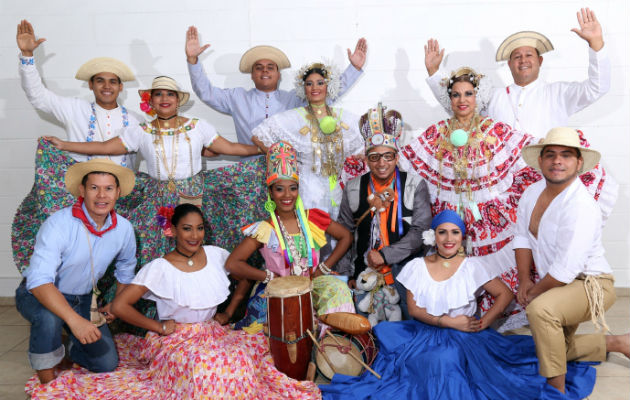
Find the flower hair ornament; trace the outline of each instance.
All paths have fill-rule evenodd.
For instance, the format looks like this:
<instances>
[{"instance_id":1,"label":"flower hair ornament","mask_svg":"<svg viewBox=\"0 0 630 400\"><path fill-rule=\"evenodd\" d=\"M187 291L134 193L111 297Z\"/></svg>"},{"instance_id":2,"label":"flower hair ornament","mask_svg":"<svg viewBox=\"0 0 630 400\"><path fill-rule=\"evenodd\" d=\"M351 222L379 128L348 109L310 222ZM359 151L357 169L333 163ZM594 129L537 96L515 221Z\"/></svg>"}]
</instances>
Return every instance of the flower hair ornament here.
<instances>
[{"instance_id":1,"label":"flower hair ornament","mask_svg":"<svg viewBox=\"0 0 630 400\"><path fill-rule=\"evenodd\" d=\"M141 95L140 109L144 112L150 116L155 116L156 114L155 110L151 107L150 102L151 96L150 92L145 92Z\"/></svg>"},{"instance_id":2,"label":"flower hair ornament","mask_svg":"<svg viewBox=\"0 0 630 400\"><path fill-rule=\"evenodd\" d=\"M294 80L294 84L297 96L302 100L306 100L306 97L304 89L304 80L314 69L323 71L325 80L327 84L327 100L334 101L339 95L341 87L341 76L337 67L333 64L329 62L314 62L302 66L297 73Z\"/></svg>"},{"instance_id":3,"label":"flower hair ornament","mask_svg":"<svg viewBox=\"0 0 630 400\"><path fill-rule=\"evenodd\" d=\"M491 85L486 76L482 74L478 74L475 70L469 67L461 67L453 72L447 77L440 81L438 100L448 114L452 116L453 112L451 106L450 91L452 90L448 87L453 84L454 79L464 75L469 75L470 82L474 87L476 95L476 113L486 109L490 100L492 89Z\"/></svg>"}]
</instances>

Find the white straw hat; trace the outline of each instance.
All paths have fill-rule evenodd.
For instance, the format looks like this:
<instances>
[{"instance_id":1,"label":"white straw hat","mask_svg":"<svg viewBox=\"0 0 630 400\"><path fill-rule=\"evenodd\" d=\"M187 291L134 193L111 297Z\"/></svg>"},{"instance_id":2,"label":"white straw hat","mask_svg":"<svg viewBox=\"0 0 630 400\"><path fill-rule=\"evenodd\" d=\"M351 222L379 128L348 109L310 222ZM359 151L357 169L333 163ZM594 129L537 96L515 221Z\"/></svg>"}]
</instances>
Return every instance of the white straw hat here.
<instances>
[{"instance_id":1,"label":"white straw hat","mask_svg":"<svg viewBox=\"0 0 630 400\"><path fill-rule=\"evenodd\" d=\"M597 151L581 146L578 132L574 129L566 127L558 127L550 130L545 138L540 143L524 147L521 154L525 162L530 166L539 170L541 169L538 160L542 149L546 146L554 145L575 148L579 150L583 159L583 166L581 172L585 172L594 168L598 163L602 155Z\"/></svg>"},{"instance_id":2,"label":"white straw hat","mask_svg":"<svg viewBox=\"0 0 630 400\"><path fill-rule=\"evenodd\" d=\"M99 73L106 72L112 73L118 77L122 82L135 80L135 76L129 67L122 62L116 59L108 57L98 57L90 60L83 64L76 73L75 78L79 80L88 81L95 75Z\"/></svg>"},{"instance_id":3,"label":"white straw hat","mask_svg":"<svg viewBox=\"0 0 630 400\"><path fill-rule=\"evenodd\" d=\"M187 103L190 97L190 93L180 90L178 85L176 81L170 77L164 76L159 76L155 78L154 77L151 88L147 89L139 89L138 92L141 97L146 92L150 92L155 89L162 89L174 91L178 93L178 97L179 101L177 105L182 106Z\"/></svg>"},{"instance_id":4,"label":"white straw hat","mask_svg":"<svg viewBox=\"0 0 630 400\"><path fill-rule=\"evenodd\" d=\"M291 67L291 65L286 54L276 47L265 45L256 46L246 51L243 55L240 61L239 68L240 72L245 73L251 73L254 64L259 60L268 59L276 63L278 70Z\"/></svg>"},{"instance_id":5,"label":"white straw hat","mask_svg":"<svg viewBox=\"0 0 630 400\"><path fill-rule=\"evenodd\" d=\"M94 172L105 172L116 176L119 182L120 192L121 197L129 194L133 189L135 182L135 174L131 169L124 167L108 159L102 158L94 158L88 161L76 163L69 167L65 175L65 182L67 190L74 196L78 198L80 195L79 187L85 175Z\"/></svg>"},{"instance_id":6,"label":"white straw hat","mask_svg":"<svg viewBox=\"0 0 630 400\"><path fill-rule=\"evenodd\" d=\"M509 60L512 52L519 47L527 46L535 48L540 55L554 49L553 45L547 37L540 33L533 31L521 31L508 36L500 45L496 53L496 62Z\"/></svg>"}]
</instances>

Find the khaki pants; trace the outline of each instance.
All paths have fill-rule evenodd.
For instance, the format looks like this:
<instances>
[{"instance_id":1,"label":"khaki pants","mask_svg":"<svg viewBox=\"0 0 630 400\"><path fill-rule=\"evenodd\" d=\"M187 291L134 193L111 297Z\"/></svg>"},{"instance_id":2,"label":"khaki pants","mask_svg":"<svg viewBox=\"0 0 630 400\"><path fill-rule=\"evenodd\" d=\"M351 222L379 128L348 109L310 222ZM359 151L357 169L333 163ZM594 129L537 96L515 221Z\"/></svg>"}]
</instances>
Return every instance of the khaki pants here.
<instances>
[{"instance_id":1,"label":"khaki pants","mask_svg":"<svg viewBox=\"0 0 630 400\"><path fill-rule=\"evenodd\" d=\"M539 373L546 378L567 374L566 361L606 361L606 345L604 333L581 335L574 335L579 323L590 320L591 314L583 279L578 278L569 284L564 286L551 289L535 298L527 307L526 311L536 348L537 355L540 364ZM610 275L596 278L604 291L604 309L609 309L616 300L616 296L614 292L614 281Z\"/></svg>"}]
</instances>

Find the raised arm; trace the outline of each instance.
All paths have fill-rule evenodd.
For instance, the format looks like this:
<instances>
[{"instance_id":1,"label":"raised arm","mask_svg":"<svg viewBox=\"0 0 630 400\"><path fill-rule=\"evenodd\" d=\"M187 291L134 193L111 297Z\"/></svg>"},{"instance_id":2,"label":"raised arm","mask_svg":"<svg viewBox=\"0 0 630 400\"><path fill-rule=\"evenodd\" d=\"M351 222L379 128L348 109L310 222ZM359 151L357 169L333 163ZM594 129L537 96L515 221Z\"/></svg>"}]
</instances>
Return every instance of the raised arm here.
<instances>
[{"instance_id":1,"label":"raised arm","mask_svg":"<svg viewBox=\"0 0 630 400\"><path fill-rule=\"evenodd\" d=\"M211 46L208 44L201 46L199 42L199 38L197 28L194 26L190 26L187 31L186 36L185 53L186 51L187 60L189 64L197 64L198 60L198 56Z\"/></svg>"},{"instance_id":2,"label":"raised arm","mask_svg":"<svg viewBox=\"0 0 630 400\"><path fill-rule=\"evenodd\" d=\"M425 55L425 66L429 75L429 76L433 76L439 69L441 63L443 59L445 50L440 48L437 39L429 39L427 43L424 47Z\"/></svg>"},{"instance_id":3,"label":"raised arm","mask_svg":"<svg viewBox=\"0 0 630 400\"><path fill-rule=\"evenodd\" d=\"M577 18L580 28L573 28L571 31L575 33L581 38L588 42L590 48L597 52L604 46L602 28L593 11L588 8L583 8L577 12Z\"/></svg>"},{"instance_id":4,"label":"raised arm","mask_svg":"<svg viewBox=\"0 0 630 400\"><path fill-rule=\"evenodd\" d=\"M111 309L116 316L126 322L135 326L155 332L162 335L168 335L174 332L176 323L172 320L164 321L163 322L148 318L134 308L133 305L149 290L144 286L135 284L131 284L118 293L112 303Z\"/></svg>"},{"instance_id":5,"label":"raised arm","mask_svg":"<svg viewBox=\"0 0 630 400\"><path fill-rule=\"evenodd\" d=\"M48 141L59 150L67 151L81 154L94 155L120 155L128 153L120 137L115 137L104 142L77 142L65 141L53 136L44 136L44 139Z\"/></svg>"},{"instance_id":6,"label":"raised arm","mask_svg":"<svg viewBox=\"0 0 630 400\"><path fill-rule=\"evenodd\" d=\"M31 24L26 20L22 20L17 26L17 33L16 38L17 44L23 56L28 57L33 57L33 51L42 43L47 40L45 38L41 38L37 39L34 33L34 30Z\"/></svg>"}]
</instances>

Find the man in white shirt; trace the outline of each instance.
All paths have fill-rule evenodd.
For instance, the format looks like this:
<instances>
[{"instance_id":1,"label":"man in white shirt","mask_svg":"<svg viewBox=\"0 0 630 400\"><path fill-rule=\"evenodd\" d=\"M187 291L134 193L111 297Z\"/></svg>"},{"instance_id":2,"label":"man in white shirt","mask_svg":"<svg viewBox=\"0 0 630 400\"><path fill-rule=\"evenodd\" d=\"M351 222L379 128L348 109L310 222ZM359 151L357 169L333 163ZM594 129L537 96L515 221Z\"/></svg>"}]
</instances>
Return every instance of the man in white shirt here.
<instances>
[{"instance_id":1,"label":"man in white shirt","mask_svg":"<svg viewBox=\"0 0 630 400\"><path fill-rule=\"evenodd\" d=\"M601 236L602 231L601 214L595 201L578 178L578 173L592 169L599 161L600 153L580 146L578 133L573 128L553 128L541 143L525 147L521 155L528 165L540 170L545 179L530 186L523 194L519 203L514 247L519 277L517 299L526 309L540 365L539 370L541 375L548 378L548 383L564 393L567 361L605 361L607 352L618 351L630 357L630 335L605 335L601 333L586 335L575 335L579 323L590 319L598 326L608 329L603 313L615 302L614 281L611 268L605 259ZM536 284L529 278L534 264L540 279Z\"/></svg>"},{"instance_id":2,"label":"man in white shirt","mask_svg":"<svg viewBox=\"0 0 630 400\"><path fill-rule=\"evenodd\" d=\"M124 127L139 123L125 108L117 103L118 96L123 88L123 81L135 80L134 74L125 64L116 59L103 57L93 59L81 66L75 77L88 82L90 90L94 93L95 101L91 102L82 99L63 97L55 94L44 86L34 61L33 52L46 39L42 38L36 39L32 25L24 19L18 24L16 40L21 53L19 69L22 86L28 99L36 109L52 114L56 119L63 123L69 141L106 141L119 135ZM118 156L110 156L111 160L124 167L135 169L135 154L127 154ZM73 153L69 153L77 161L86 161L92 157Z\"/></svg>"},{"instance_id":3,"label":"man in white shirt","mask_svg":"<svg viewBox=\"0 0 630 400\"><path fill-rule=\"evenodd\" d=\"M559 82L547 83L538 77L543 60L542 54L554 49L549 40L542 34L529 31L516 33L505 39L498 49L496 56L497 61L507 61L515 83L503 88L495 88L487 109L479 111L495 120L506 123L518 130L524 131L538 138L542 138L550 129L559 126L567 126L569 117L588 106L607 93L611 85L611 64L604 43L601 26L594 13L587 8L577 13L577 17L580 28L571 29L589 44L589 62L588 79L581 82ZM427 82L438 99L440 82L447 74L440 68L445 49L440 50L437 40L431 39L425 47L425 63L429 76Z\"/></svg>"},{"instance_id":4,"label":"man in white shirt","mask_svg":"<svg viewBox=\"0 0 630 400\"><path fill-rule=\"evenodd\" d=\"M275 114L291 109L305 105L305 101L296 95L295 90L287 91L278 89L281 69L290 67L290 63L286 55L280 50L271 46L256 46L248 50L241 59L239 69L242 73L250 73L256 89L234 88L226 89L218 88L212 85L198 60L198 56L211 45L200 46L197 28L192 26L187 30L186 43L186 53L191 83L194 91L201 100L215 110L232 116L235 125L238 142L245 144L253 144L251 140L251 131L265 119ZM367 41L362 37L357 43L354 53L348 49L348 56L350 64L341 76L341 83L340 96L356 81L361 74L366 59L367 49Z\"/></svg>"}]
</instances>

